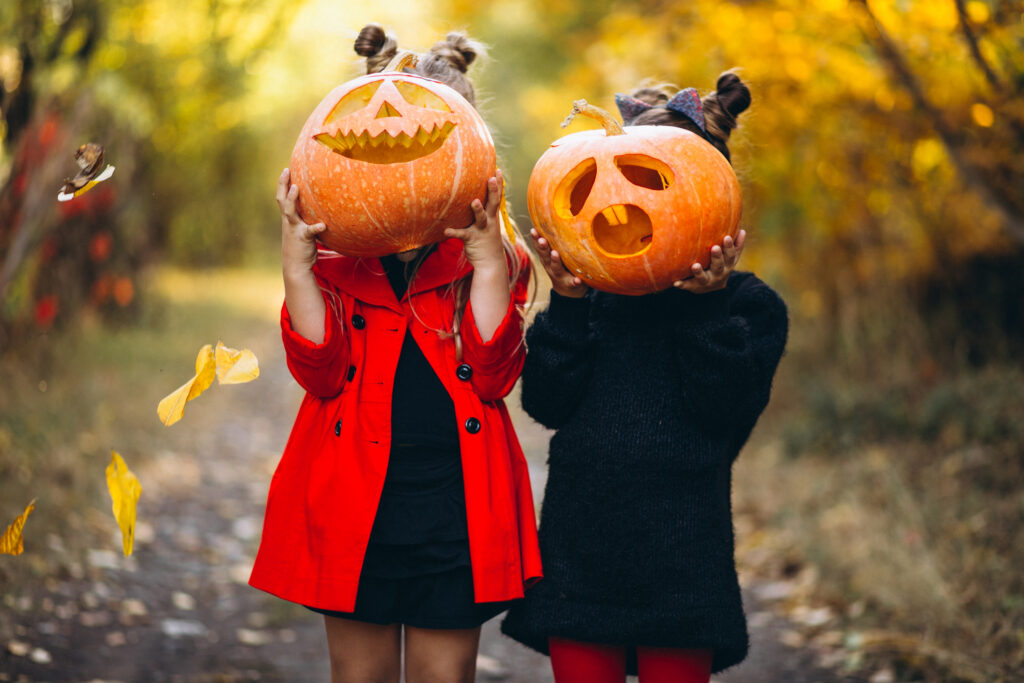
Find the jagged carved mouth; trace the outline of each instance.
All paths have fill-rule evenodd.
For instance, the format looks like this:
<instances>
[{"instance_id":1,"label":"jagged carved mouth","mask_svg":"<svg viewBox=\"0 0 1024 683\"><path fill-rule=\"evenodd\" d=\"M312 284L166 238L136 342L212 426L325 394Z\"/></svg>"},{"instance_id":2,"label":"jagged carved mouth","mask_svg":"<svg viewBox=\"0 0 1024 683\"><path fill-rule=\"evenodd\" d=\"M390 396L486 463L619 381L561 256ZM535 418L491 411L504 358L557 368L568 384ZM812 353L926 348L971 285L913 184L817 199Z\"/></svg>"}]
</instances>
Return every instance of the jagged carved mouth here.
<instances>
[{"instance_id":1,"label":"jagged carved mouth","mask_svg":"<svg viewBox=\"0 0 1024 683\"><path fill-rule=\"evenodd\" d=\"M594 238L597 244L608 253L621 256L635 255L646 250L651 246L653 235L652 223L648 214L633 204L616 204L603 209L594 217L592 225Z\"/></svg>"},{"instance_id":2,"label":"jagged carved mouth","mask_svg":"<svg viewBox=\"0 0 1024 683\"><path fill-rule=\"evenodd\" d=\"M395 136L384 130L373 138L366 129L360 133L349 131L344 133L340 131L333 135L325 132L315 135L314 139L338 154L354 160L378 164L388 164L409 162L427 156L440 148L454 129L456 124L451 122L447 122L441 125L435 125L429 130L419 126L413 135L402 132Z\"/></svg>"}]
</instances>

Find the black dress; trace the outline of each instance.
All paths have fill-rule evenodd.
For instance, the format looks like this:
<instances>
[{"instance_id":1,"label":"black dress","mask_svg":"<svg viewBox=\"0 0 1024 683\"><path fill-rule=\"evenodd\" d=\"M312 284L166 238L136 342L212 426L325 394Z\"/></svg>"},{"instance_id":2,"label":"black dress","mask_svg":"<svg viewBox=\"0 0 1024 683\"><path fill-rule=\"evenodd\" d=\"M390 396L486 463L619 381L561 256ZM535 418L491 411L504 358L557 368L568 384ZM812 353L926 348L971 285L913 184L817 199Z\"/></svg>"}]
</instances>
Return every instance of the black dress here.
<instances>
[{"instance_id":1,"label":"black dress","mask_svg":"<svg viewBox=\"0 0 1024 683\"><path fill-rule=\"evenodd\" d=\"M543 501L539 533L545 576L508 615L502 626L504 633L546 654L549 636L616 645L711 649L715 672L740 662L748 651L748 637L735 565L730 496L731 466L768 400L773 376L787 340L787 307L773 290L750 273L734 273L722 291L697 295L674 290L632 298L594 291L582 299L565 299L553 293L547 310L537 315L527 334L528 352L522 378L522 404L527 413L556 432L550 443L548 480Z\"/></svg>"},{"instance_id":2,"label":"black dress","mask_svg":"<svg viewBox=\"0 0 1024 683\"><path fill-rule=\"evenodd\" d=\"M413 338L407 330L394 379L392 407L392 443L386 477L361 572L355 607L352 613L309 608L323 614L379 624L398 623L422 628L443 629L474 628L508 608L509 602L475 603L474 598L461 459L454 403ZM391 254L380 259L397 299L401 300L407 288L407 265Z\"/></svg>"}]
</instances>

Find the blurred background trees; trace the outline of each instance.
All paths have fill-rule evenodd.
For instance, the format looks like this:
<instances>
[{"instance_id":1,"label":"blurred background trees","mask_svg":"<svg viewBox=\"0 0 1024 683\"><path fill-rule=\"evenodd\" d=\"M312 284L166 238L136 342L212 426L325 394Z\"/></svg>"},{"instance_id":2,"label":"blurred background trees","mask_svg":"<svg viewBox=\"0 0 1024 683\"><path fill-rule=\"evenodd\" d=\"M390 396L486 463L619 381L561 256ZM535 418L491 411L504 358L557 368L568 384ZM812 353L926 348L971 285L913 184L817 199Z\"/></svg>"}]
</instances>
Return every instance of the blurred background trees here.
<instances>
[{"instance_id":1,"label":"blurred background trees","mask_svg":"<svg viewBox=\"0 0 1024 683\"><path fill-rule=\"evenodd\" d=\"M117 320L132 312L143 266L161 258L191 264L238 263L258 248L259 224L266 220L264 168L258 151L265 142L258 127L247 120L245 103L251 71L282 24L284 2L128 2L93 0L17 0L0 8L0 131L3 143L0 159L0 290L3 294L0 349L31 330L43 330L91 310ZM107 161L116 167L115 179L66 204L57 204L55 191L76 171L73 152L87 140L104 145Z\"/></svg>"},{"instance_id":2,"label":"blurred background trees","mask_svg":"<svg viewBox=\"0 0 1024 683\"><path fill-rule=\"evenodd\" d=\"M56 341L50 330L87 321L136 322L154 264L202 267L272 265L277 257L276 180L306 116L329 89L361 72L351 41L366 22L378 21L395 33L402 48L424 50L450 30L462 29L490 46L490 58L471 68L485 118L493 128L518 223L528 226L524 191L530 171L577 97L614 111L613 95L652 81L711 90L720 72L738 67L754 96L729 146L744 189L744 225L752 237L742 262L781 292L789 304L793 331L766 423L788 458L781 471L843 474L834 490L815 478L792 503L771 499L756 504L778 527L799 519L799 535L822 543L802 550L856 585L853 553L823 549L838 527L850 543L868 514L892 514L874 525L882 531L908 518L906 538L924 539L899 564L868 552L857 565L917 567L924 550L931 576L944 576L940 610L914 609L914 623L950 625L947 644L970 630L974 651L1023 667L1024 584L1006 578L1005 557L1024 561L1022 495L1024 288L1024 3L1010 0L635 0L397 0L378 8L337 0L147 0L12 0L0 4L0 353L12 359ZM115 176L70 204L55 202L62 180L75 172L74 149L88 140L105 145ZM883 616L895 614L899 604L874 581L858 586ZM929 583L906 568L904 596ZM889 456L845 457L883 443ZM568 132L591 125L578 119Z\"/></svg>"},{"instance_id":3,"label":"blurred background trees","mask_svg":"<svg viewBox=\"0 0 1024 683\"><path fill-rule=\"evenodd\" d=\"M286 159L295 130L322 93L359 70L349 42L366 18L389 22L403 46L423 50L450 28L464 28L491 46L492 60L474 71L509 174L516 213L525 222L525 185L532 163L560 130L557 126L577 96L611 108L612 95L651 80L710 90L719 72L736 66L753 87L754 102L733 142L737 167L745 179L747 227L754 236L747 263L787 290L795 314L819 331L813 340L861 371L891 376L889 365L870 362L877 350L917 360L903 371L923 373L954 360L978 363L1019 351L1024 327L1017 265L1024 242L1022 40L1020 2L874 2L838 0L755 2L644 2L504 0L486 4L449 0L392 8L381 14L320 2L297 7L279 0L223 1L16 0L0 9L0 71L3 150L0 165L5 330L16 319L59 320L86 305L124 307L130 279L152 258L207 265L274 258L268 184ZM101 141L117 168L116 181L64 209L51 200L61 180L74 171L72 152L83 140ZM40 280L77 269L65 301L49 300ZM92 255L72 268L69 254Z\"/></svg>"}]
</instances>

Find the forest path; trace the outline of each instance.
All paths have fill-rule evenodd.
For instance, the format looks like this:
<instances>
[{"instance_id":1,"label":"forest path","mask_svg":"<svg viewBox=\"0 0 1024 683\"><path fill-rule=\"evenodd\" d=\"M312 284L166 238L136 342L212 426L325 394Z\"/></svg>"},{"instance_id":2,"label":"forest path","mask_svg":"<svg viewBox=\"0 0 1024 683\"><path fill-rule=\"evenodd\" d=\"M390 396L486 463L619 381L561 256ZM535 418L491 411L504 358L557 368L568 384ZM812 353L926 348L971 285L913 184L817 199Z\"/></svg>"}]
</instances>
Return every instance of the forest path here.
<instances>
[{"instance_id":1,"label":"forest path","mask_svg":"<svg viewBox=\"0 0 1024 683\"><path fill-rule=\"evenodd\" d=\"M260 357L262 374L255 383L214 389L188 405L183 421L169 428L154 425L151 451L144 457L124 455L142 483L134 554L126 559L120 552L120 534L112 520L97 519L95 526L109 525L109 541L103 549L88 549L59 576L42 576L37 584L6 592L0 616L0 681L120 683L280 681L329 681L329 670L321 617L247 586L247 579L260 534L267 489L302 394L285 367L276 327L268 322L258 339L246 340ZM753 649L746 663L717 679L721 683L773 682L828 683L845 679L816 666L817 654L809 648L793 649L780 642L788 623L757 603L757 585L747 590ZM484 626L478 680L502 680L517 683L545 683L552 680L547 659L500 635L497 618ZM542 494L548 434L517 410L518 398L508 400L530 463L537 499ZM59 539L50 537L51 551L64 552Z\"/></svg>"}]
</instances>

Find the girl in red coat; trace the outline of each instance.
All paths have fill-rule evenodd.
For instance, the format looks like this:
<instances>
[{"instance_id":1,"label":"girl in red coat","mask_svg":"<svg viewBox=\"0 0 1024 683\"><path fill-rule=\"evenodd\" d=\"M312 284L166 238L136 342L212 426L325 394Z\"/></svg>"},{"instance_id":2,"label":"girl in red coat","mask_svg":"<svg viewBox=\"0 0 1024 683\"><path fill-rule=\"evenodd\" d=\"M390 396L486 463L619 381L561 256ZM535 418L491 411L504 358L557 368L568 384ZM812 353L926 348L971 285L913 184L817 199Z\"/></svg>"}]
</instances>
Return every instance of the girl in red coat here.
<instances>
[{"instance_id":1,"label":"girl in red coat","mask_svg":"<svg viewBox=\"0 0 1024 683\"><path fill-rule=\"evenodd\" d=\"M316 237L326 226L305 224L296 213L297 190L284 170L276 195L282 216L282 256L285 293L281 322L288 367L307 392L270 488L261 543L250 584L324 614L333 681L399 681L404 643L406 680L473 681L480 625L523 596L525 586L540 576L539 553L527 466L502 399L514 385L524 361L522 306L527 294L529 259L504 240L498 217L501 176L489 179L486 203L473 201L474 224L448 231L442 243L377 259L346 257L316 248ZM477 53L476 45L460 34L451 34L418 61L417 72L450 85L473 103L475 94L464 72ZM396 42L377 25L368 25L355 41L356 52L367 57L367 73L379 71L396 54Z\"/></svg>"}]
</instances>

